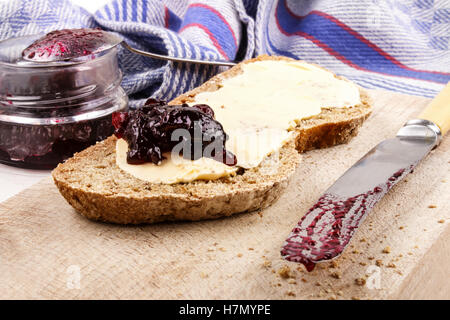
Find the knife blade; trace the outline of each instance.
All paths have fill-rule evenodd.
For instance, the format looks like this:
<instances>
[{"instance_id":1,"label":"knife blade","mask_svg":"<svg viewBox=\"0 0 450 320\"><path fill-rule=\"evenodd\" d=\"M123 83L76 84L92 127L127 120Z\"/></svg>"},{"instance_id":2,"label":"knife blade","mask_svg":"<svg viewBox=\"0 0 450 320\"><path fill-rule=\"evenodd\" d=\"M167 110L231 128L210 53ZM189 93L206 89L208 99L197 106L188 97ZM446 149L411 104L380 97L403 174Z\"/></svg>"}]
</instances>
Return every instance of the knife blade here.
<instances>
[{"instance_id":1,"label":"knife blade","mask_svg":"<svg viewBox=\"0 0 450 320\"><path fill-rule=\"evenodd\" d=\"M419 119L409 121L400 129L395 138L383 141L373 148L349 169L330 187L326 191L301 219L288 236L281 250L282 257L289 261L303 263L308 271L312 271L316 263L327 261L338 257L344 250L367 215L380 199L397 183L413 170L420 161L434 148L438 146L443 136L450 129L450 82L442 92L436 97L419 117Z\"/></svg>"}]
</instances>

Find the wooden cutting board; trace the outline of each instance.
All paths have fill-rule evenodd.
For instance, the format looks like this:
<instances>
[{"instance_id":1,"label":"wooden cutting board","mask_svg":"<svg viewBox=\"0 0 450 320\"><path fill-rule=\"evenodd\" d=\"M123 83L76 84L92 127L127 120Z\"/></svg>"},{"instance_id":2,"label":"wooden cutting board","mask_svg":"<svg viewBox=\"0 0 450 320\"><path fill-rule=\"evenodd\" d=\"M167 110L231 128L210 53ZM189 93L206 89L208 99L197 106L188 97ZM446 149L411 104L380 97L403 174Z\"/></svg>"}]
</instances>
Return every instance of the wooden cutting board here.
<instances>
[{"instance_id":1,"label":"wooden cutting board","mask_svg":"<svg viewBox=\"0 0 450 320\"><path fill-rule=\"evenodd\" d=\"M406 120L415 117L428 103L429 99L373 90L374 112L361 129L360 134L348 144L306 153L288 189L274 205L262 212L247 213L224 219L190 223L169 223L141 226L120 226L89 221L77 214L65 201L48 178L0 205L0 298L120 298L171 299L176 298L199 299L312 299L450 298L450 136L418 166L415 171L391 190L369 215L344 254L333 263L321 264L310 274L300 265L280 259L280 247L292 228L326 188L357 160L380 141L393 136Z\"/></svg>"}]
</instances>

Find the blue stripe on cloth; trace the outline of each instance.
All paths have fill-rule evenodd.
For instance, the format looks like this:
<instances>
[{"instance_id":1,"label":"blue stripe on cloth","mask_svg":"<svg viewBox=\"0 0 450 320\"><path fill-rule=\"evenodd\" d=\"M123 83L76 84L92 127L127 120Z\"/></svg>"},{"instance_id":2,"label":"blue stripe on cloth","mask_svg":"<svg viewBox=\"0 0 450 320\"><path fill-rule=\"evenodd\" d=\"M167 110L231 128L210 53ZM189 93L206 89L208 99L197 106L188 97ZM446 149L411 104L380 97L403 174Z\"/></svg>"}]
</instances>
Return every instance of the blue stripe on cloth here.
<instances>
[{"instance_id":1,"label":"blue stripe on cloth","mask_svg":"<svg viewBox=\"0 0 450 320\"><path fill-rule=\"evenodd\" d=\"M383 74L432 81L445 84L450 80L450 74L441 73L428 71L414 70L400 64L392 61L393 58L389 56L383 51L375 49L368 41L356 36L351 32L326 15L316 11L309 14L303 17L299 17L292 14L286 6L286 1L279 1L275 13L276 20L281 32L288 36L298 35L309 39L319 46L323 48L340 60L358 69L362 69L368 71L383 73Z\"/></svg>"},{"instance_id":2,"label":"blue stripe on cloth","mask_svg":"<svg viewBox=\"0 0 450 320\"><path fill-rule=\"evenodd\" d=\"M421 9L428 9L432 7L433 5L434 0L416 0L414 5Z\"/></svg>"},{"instance_id":3,"label":"blue stripe on cloth","mask_svg":"<svg viewBox=\"0 0 450 320\"><path fill-rule=\"evenodd\" d=\"M170 72L170 80L169 84L166 88L165 87L161 93L163 99L170 100L170 92L173 87L174 84L177 64L173 62L169 62L169 66L171 63L173 66L172 70ZM174 51L174 56L179 56L179 52L172 35L170 31L167 34L170 41L171 41L171 45Z\"/></svg>"},{"instance_id":4,"label":"blue stripe on cloth","mask_svg":"<svg viewBox=\"0 0 450 320\"><path fill-rule=\"evenodd\" d=\"M110 11L109 6L105 6L104 9L108 17L108 19L112 19L112 16Z\"/></svg>"},{"instance_id":5,"label":"blue stripe on cloth","mask_svg":"<svg viewBox=\"0 0 450 320\"><path fill-rule=\"evenodd\" d=\"M137 18L137 13L138 5L137 0L132 0L131 8L132 10L131 19L133 22L137 22L138 21Z\"/></svg>"},{"instance_id":6,"label":"blue stripe on cloth","mask_svg":"<svg viewBox=\"0 0 450 320\"><path fill-rule=\"evenodd\" d=\"M348 77L358 82L365 82L373 85L374 87L379 86L385 89L394 87L404 92L408 91L416 95L431 95L436 94L436 90L428 89L416 86L409 83L404 83L396 81L391 78L388 80L383 77L377 77L374 75L364 73L360 73L364 76L358 75Z\"/></svg>"},{"instance_id":7,"label":"blue stripe on cloth","mask_svg":"<svg viewBox=\"0 0 450 320\"><path fill-rule=\"evenodd\" d=\"M122 21L128 21L128 15L127 0L122 0L122 10L123 8L122 15Z\"/></svg>"},{"instance_id":8,"label":"blue stripe on cloth","mask_svg":"<svg viewBox=\"0 0 450 320\"><path fill-rule=\"evenodd\" d=\"M179 17L172 11L169 8L165 7L165 27L169 29L176 32L180 29L182 23L182 19Z\"/></svg>"},{"instance_id":9,"label":"blue stripe on cloth","mask_svg":"<svg viewBox=\"0 0 450 320\"><path fill-rule=\"evenodd\" d=\"M147 22L147 2L148 1L144 0L142 2L142 22L145 23Z\"/></svg>"},{"instance_id":10,"label":"blue stripe on cloth","mask_svg":"<svg viewBox=\"0 0 450 320\"><path fill-rule=\"evenodd\" d=\"M184 92L183 89L186 85L187 78L186 80L186 73L187 69L186 67L186 63L181 63L176 67L179 68L180 68L180 75L178 79L179 82L178 83L174 92ZM182 45L181 41L177 37L177 42L181 49L182 54L181 55L182 57L186 57L186 46Z\"/></svg>"},{"instance_id":11,"label":"blue stripe on cloth","mask_svg":"<svg viewBox=\"0 0 450 320\"><path fill-rule=\"evenodd\" d=\"M238 48L236 42L232 29L223 17L215 10L205 5L196 4L189 7L185 15L180 30L191 25L196 26L202 26L207 29L204 31L213 36L217 42L216 44L219 51L223 50L230 59L234 58Z\"/></svg>"},{"instance_id":12,"label":"blue stripe on cloth","mask_svg":"<svg viewBox=\"0 0 450 320\"><path fill-rule=\"evenodd\" d=\"M191 77L190 81L189 79L189 84L192 84L192 87L194 87L194 82L195 84L198 80L199 76L195 71L195 67L199 64L190 64L188 73ZM200 58L196 53L195 47L193 45L190 41L187 41L187 43L189 47L189 52L190 52L189 56L193 58L198 59Z\"/></svg>"},{"instance_id":13,"label":"blue stripe on cloth","mask_svg":"<svg viewBox=\"0 0 450 320\"><path fill-rule=\"evenodd\" d=\"M120 21L120 14L118 5L118 1L116 0L114 0L112 3L114 9L115 17L115 21Z\"/></svg>"},{"instance_id":14,"label":"blue stripe on cloth","mask_svg":"<svg viewBox=\"0 0 450 320\"><path fill-rule=\"evenodd\" d=\"M436 90L428 90L424 91L422 87L410 85L403 85L399 82L385 81L381 79L376 80L366 76L360 77L350 77L348 78L356 82L363 87L375 89L378 88L389 90L393 90L393 88L403 93L408 94L421 96L428 97L434 97L440 91Z\"/></svg>"},{"instance_id":15,"label":"blue stripe on cloth","mask_svg":"<svg viewBox=\"0 0 450 320\"><path fill-rule=\"evenodd\" d=\"M266 28L265 37L269 46L272 51L272 53L275 53L276 55L280 55L288 57L295 59L298 59L294 54L288 51L277 48L272 42L269 35L269 27L267 24Z\"/></svg>"}]
</instances>

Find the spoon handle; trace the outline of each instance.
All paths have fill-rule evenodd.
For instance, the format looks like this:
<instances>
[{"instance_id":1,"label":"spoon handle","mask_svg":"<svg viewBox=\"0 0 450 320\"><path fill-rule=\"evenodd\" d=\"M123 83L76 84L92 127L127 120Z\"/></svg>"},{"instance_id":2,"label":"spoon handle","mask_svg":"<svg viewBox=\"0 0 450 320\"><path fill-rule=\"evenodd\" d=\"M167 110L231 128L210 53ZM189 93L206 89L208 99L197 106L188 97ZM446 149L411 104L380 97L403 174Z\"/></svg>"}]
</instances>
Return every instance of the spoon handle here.
<instances>
[{"instance_id":1,"label":"spoon handle","mask_svg":"<svg viewBox=\"0 0 450 320\"><path fill-rule=\"evenodd\" d=\"M120 42L125 48L134 53L135 53L149 57L162 60L168 60L178 62L182 62L202 64L208 65L225 66L229 66L231 67L237 64L236 62L232 61L211 61L201 60L186 58L180 58L157 54L144 51L133 48L130 46L124 41Z\"/></svg>"}]
</instances>

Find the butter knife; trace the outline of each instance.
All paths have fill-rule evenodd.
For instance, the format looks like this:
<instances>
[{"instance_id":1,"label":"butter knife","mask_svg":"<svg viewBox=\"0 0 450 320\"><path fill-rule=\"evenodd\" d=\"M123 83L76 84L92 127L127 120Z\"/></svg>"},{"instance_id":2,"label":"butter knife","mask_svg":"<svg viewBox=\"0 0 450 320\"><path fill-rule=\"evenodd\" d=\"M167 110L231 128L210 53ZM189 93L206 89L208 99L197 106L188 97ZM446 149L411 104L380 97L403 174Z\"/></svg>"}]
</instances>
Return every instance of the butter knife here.
<instances>
[{"instance_id":1,"label":"butter knife","mask_svg":"<svg viewBox=\"0 0 450 320\"><path fill-rule=\"evenodd\" d=\"M442 138L450 128L450 81L443 90L439 93L419 116L418 119L408 121L398 132L395 138L383 141L372 149L349 169L329 188L325 192L301 219L289 235L281 250L282 257L289 261L303 263L308 271L312 271L316 263L323 262L336 258L342 253L367 215L380 199L397 183L413 170L420 161L434 148L438 146Z\"/></svg>"}]
</instances>

